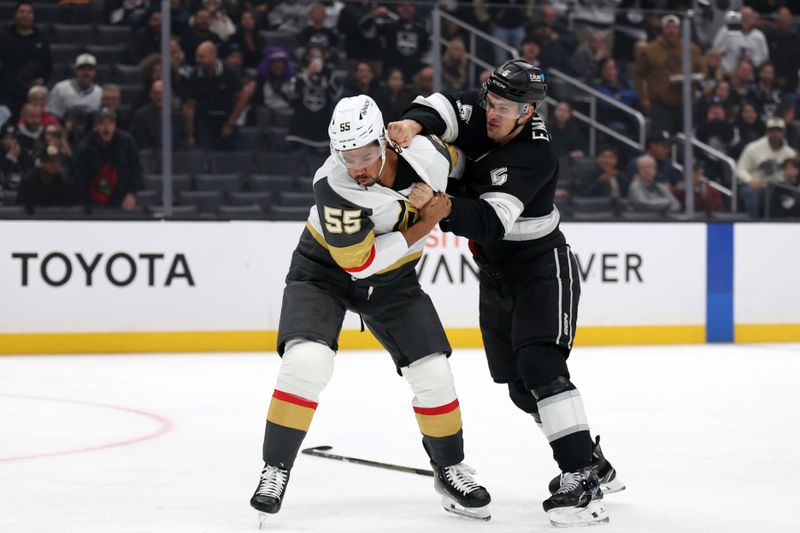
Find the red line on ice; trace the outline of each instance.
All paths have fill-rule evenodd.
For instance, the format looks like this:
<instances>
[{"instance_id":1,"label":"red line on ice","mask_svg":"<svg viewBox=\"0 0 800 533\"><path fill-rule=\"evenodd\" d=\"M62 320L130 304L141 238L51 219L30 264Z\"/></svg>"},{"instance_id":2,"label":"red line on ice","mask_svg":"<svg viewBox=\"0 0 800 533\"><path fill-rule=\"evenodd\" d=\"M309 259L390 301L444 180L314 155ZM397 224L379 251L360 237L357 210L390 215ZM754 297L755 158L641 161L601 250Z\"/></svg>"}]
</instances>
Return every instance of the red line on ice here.
<instances>
[{"instance_id":1,"label":"red line on ice","mask_svg":"<svg viewBox=\"0 0 800 533\"><path fill-rule=\"evenodd\" d=\"M174 426L171 421L159 415L145 411L127 407L114 405L67 399L14 394L0 393L0 397L4 397L74 404L114 410L146 417L158 422L159 426L156 430L144 435L89 447L42 453L24 456L0 457L0 462L6 462L58 456L79 453L88 452L129 445L160 437L169 432Z\"/></svg>"}]
</instances>

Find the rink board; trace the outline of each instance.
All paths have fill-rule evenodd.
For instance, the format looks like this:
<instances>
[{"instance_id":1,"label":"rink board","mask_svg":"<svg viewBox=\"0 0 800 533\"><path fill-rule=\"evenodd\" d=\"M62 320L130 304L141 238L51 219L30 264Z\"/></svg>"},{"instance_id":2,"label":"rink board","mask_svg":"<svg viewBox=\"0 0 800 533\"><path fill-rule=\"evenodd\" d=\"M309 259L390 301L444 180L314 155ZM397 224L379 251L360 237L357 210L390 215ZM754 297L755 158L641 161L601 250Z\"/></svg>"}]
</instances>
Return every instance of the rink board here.
<instances>
[{"instance_id":1,"label":"rink board","mask_svg":"<svg viewBox=\"0 0 800 533\"><path fill-rule=\"evenodd\" d=\"M81 353L187 351L274 350L285 273L304 224L296 222L145 222L9 221L0 223L0 353ZM709 324L735 302L736 340L799 340L797 302L800 297L797 277L775 276L766 280L779 289L780 305L770 305L776 291L763 291L765 264L781 263L788 274L797 251L772 247L773 231L781 231L779 242L788 242L798 225L737 225L731 272L736 271L735 294L709 298L707 277L717 278L710 267L706 224L571 224L562 225L579 264L572 280L582 286L577 345L705 343ZM436 231L428 238L426 254L417 268L422 285L432 298L455 348L481 346L478 324L478 288L476 272L464 239ZM369 333L360 333L357 317L348 314L340 344L345 349L372 348L378 344Z\"/></svg>"}]
</instances>

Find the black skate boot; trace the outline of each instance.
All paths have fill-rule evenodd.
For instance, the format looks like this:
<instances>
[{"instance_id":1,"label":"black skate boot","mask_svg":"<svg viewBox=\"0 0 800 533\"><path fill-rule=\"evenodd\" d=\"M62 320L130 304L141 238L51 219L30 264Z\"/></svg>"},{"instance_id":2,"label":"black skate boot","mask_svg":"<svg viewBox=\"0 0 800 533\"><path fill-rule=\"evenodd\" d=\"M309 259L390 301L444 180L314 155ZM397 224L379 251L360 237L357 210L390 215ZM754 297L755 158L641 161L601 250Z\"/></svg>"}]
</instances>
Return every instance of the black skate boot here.
<instances>
[{"instance_id":1,"label":"black skate boot","mask_svg":"<svg viewBox=\"0 0 800 533\"><path fill-rule=\"evenodd\" d=\"M451 466L443 467L431 462L434 473L434 486L437 492L442 495L442 503L445 510L461 516L483 520L489 520L491 516L489 506L491 498L487 490L476 483L472 476L476 473L472 468L462 463Z\"/></svg>"},{"instance_id":2,"label":"black skate boot","mask_svg":"<svg viewBox=\"0 0 800 533\"><path fill-rule=\"evenodd\" d=\"M602 503L603 496L597 477L589 467L579 471L562 473L558 490L543 502L543 508L548 513L552 526L562 527L603 524L609 522L608 514Z\"/></svg>"},{"instance_id":3,"label":"black skate boot","mask_svg":"<svg viewBox=\"0 0 800 533\"><path fill-rule=\"evenodd\" d=\"M275 514L280 510L290 473L290 471L269 465L265 465L262 471L258 486L250 501L250 505L260 512L261 523L266 516L262 513Z\"/></svg>"},{"instance_id":4,"label":"black skate boot","mask_svg":"<svg viewBox=\"0 0 800 533\"><path fill-rule=\"evenodd\" d=\"M616 470L613 467L605 458L600 445L600 436L597 435L593 447L591 468L598 478L603 494L609 494L621 491L625 489L625 484L617 478ZM552 495L560 488L560 476L556 476L549 482L549 491Z\"/></svg>"}]
</instances>

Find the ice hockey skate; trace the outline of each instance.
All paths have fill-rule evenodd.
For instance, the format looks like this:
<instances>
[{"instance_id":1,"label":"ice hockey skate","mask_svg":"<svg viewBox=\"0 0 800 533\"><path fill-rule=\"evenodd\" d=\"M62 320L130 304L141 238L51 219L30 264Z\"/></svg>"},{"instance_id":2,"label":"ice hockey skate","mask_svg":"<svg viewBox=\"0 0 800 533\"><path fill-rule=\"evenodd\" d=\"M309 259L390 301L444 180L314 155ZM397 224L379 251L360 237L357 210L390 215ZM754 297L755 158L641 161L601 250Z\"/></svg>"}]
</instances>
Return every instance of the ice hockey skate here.
<instances>
[{"instance_id":1,"label":"ice hockey skate","mask_svg":"<svg viewBox=\"0 0 800 533\"><path fill-rule=\"evenodd\" d=\"M548 514L552 526L563 527L593 525L601 525L609 522L608 514L602 503L603 496L597 477L589 467L580 471L562 473L558 490L543 502L543 508Z\"/></svg>"},{"instance_id":2,"label":"ice hockey skate","mask_svg":"<svg viewBox=\"0 0 800 533\"><path fill-rule=\"evenodd\" d=\"M476 482L473 477L476 472L470 467L462 463L451 466L444 467L431 463L434 471L434 486L437 492L442 495L442 505L446 511L464 517L483 520L489 520L491 516L489 508L491 498L487 490Z\"/></svg>"},{"instance_id":3,"label":"ice hockey skate","mask_svg":"<svg viewBox=\"0 0 800 533\"><path fill-rule=\"evenodd\" d=\"M591 468L599 480L601 490L605 495L622 491L626 488L624 483L617 478L617 472L610 463L605 458L600 445L600 436L597 435L593 447ZM560 488L560 476L556 476L549 482L549 491L552 495Z\"/></svg>"},{"instance_id":4,"label":"ice hockey skate","mask_svg":"<svg viewBox=\"0 0 800 533\"><path fill-rule=\"evenodd\" d=\"M250 505L255 509L259 511L260 527L262 526L267 514L274 514L279 512L290 474L289 470L283 469L269 465L265 465L261 473L260 480L257 488L250 501Z\"/></svg>"}]
</instances>

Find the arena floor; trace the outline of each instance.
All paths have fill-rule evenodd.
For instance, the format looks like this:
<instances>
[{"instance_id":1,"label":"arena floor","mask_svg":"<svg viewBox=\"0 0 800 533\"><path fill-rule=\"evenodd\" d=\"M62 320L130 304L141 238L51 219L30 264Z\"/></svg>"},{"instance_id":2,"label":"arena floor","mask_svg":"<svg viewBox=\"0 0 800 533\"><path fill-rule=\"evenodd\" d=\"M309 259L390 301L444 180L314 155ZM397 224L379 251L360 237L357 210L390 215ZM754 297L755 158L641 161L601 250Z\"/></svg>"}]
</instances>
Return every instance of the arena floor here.
<instances>
[{"instance_id":1,"label":"arena floor","mask_svg":"<svg viewBox=\"0 0 800 533\"><path fill-rule=\"evenodd\" d=\"M261 469L260 451L264 418L280 360L273 354L172 355L0 357L0 531L4 533L257 532L257 513L247 505ZM573 379L583 393L593 433L600 433L606 453L629 489L605 498L612 522L598 532L797 532L795 501L800 470L798 415L800 400L800 345L719 345L712 346L577 348L571 361ZM452 359L465 425L467 460L493 495L491 522L473 522L445 514L429 478L301 455L293 472L282 511L267 524L267 532L516 532L553 531L541 506L548 480L557 472L545 440L528 416L514 409L502 387L490 383L481 351L460 349ZM410 403L411 394L385 354L374 352L340 353L332 383L324 393L305 445L331 445L336 453L423 467L427 466Z\"/></svg>"}]
</instances>

